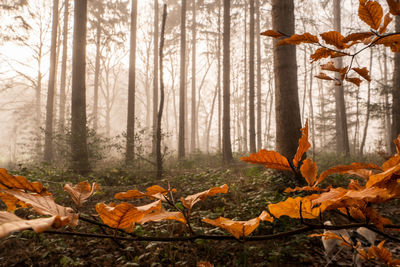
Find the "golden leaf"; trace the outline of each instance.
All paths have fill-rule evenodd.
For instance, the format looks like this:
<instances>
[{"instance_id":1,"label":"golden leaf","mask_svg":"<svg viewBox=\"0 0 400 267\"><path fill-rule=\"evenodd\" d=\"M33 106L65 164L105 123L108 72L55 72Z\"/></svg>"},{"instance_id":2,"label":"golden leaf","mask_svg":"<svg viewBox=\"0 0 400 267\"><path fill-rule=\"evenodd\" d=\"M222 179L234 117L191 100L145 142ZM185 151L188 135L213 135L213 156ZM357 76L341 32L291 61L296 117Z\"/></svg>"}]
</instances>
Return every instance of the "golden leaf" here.
<instances>
[{"instance_id":1,"label":"golden leaf","mask_svg":"<svg viewBox=\"0 0 400 267\"><path fill-rule=\"evenodd\" d=\"M311 145L308 140L308 120L307 118L304 128L300 129L302 135L298 142L299 145L293 160L294 165L297 167L304 153L307 152Z\"/></svg>"},{"instance_id":2,"label":"golden leaf","mask_svg":"<svg viewBox=\"0 0 400 267\"><path fill-rule=\"evenodd\" d=\"M29 182L25 177L19 176L14 176L10 174L7 173L6 169L0 168L0 185L2 185L9 189L20 189L24 190L29 191L43 195L50 195L50 194L43 185L42 183L38 182Z\"/></svg>"},{"instance_id":3,"label":"golden leaf","mask_svg":"<svg viewBox=\"0 0 400 267\"><path fill-rule=\"evenodd\" d=\"M260 164L264 165L268 168L270 168L280 170L291 170L291 168L286 157L283 156L277 152L273 151L268 151L264 149L260 149L257 153L252 153L250 156L241 158L242 161L249 162L255 164Z\"/></svg>"},{"instance_id":4,"label":"golden leaf","mask_svg":"<svg viewBox=\"0 0 400 267\"><path fill-rule=\"evenodd\" d=\"M334 45L336 47L340 49L345 49L346 47L345 43L343 41L344 38L339 32L335 31L331 31L320 34L320 35L325 42L330 45Z\"/></svg>"},{"instance_id":5,"label":"golden leaf","mask_svg":"<svg viewBox=\"0 0 400 267\"><path fill-rule=\"evenodd\" d=\"M261 35L275 38L279 38L285 36L284 34L277 32L273 30L268 30L266 31L261 33Z\"/></svg>"},{"instance_id":6,"label":"golden leaf","mask_svg":"<svg viewBox=\"0 0 400 267\"><path fill-rule=\"evenodd\" d=\"M159 222L165 220L175 220L185 224L186 220L184 216L181 212L170 212L163 209L147 214L144 215L143 218L136 222L139 224L143 224L149 222Z\"/></svg>"},{"instance_id":7,"label":"golden leaf","mask_svg":"<svg viewBox=\"0 0 400 267\"><path fill-rule=\"evenodd\" d=\"M317 164L310 159L305 159L307 160L304 160L302 165L300 169L302 175L310 186L314 185L315 181L316 183L317 171Z\"/></svg>"},{"instance_id":8,"label":"golden leaf","mask_svg":"<svg viewBox=\"0 0 400 267\"><path fill-rule=\"evenodd\" d=\"M328 176L334 173L338 173L351 170L366 169L376 169L380 170L381 169L378 165L374 164L354 163L353 163L349 165L339 165L331 168L327 170L322 173L321 174L318 179L317 184L321 182Z\"/></svg>"},{"instance_id":9,"label":"golden leaf","mask_svg":"<svg viewBox=\"0 0 400 267\"><path fill-rule=\"evenodd\" d=\"M321 192L325 192L329 191L329 187L328 189L326 188L313 187L309 186L305 186L303 187L296 187L292 189L293 188L287 188L283 191L286 193L301 191L312 191Z\"/></svg>"},{"instance_id":10,"label":"golden leaf","mask_svg":"<svg viewBox=\"0 0 400 267\"><path fill-rule=\"evenodd\" d=\"M354 175L362 178L366 180L368 180L370 175L374 174L373 173L371 170L363 169L360 169L356 170L352 170L341 172L338 173L345 174Z\"/></svg>"},{"instance_id":11,"label":"golden leaf","mask_svg":"<svg viewBox=\"0 0 400 267\"><path fill-rule=\"evenodd\" d=\"M382 169L385 171L399 164L400 164L400 155L397 154L395 155L394 156L390 158L382 164Z\"/></svg>"},{"instance_id":12,"label":"golden leaf","mask_svg":"<svg viewBox=\"0 0 400 267\"><path fill-rule=\"evenodd\" d=\"M285 215L294 218L300 218L300 207L301 205L302 217L306 219L313 219L319 217L319 208L312 208L311 200L319 195L312 195L302 198L303 197L292 198L290 197L284 201L274 204L267 205L271 214L277 218Z\"/></svg>"},{"instance_id":13,"label":"golden leaf","mask_svg":"<svg viewBox=\"0 0 400 267\"><path fill-rule=\"evenodd\" d=\"M387 181L391 179L392 175L400 171L400 164L398 164L388 169L383 172L376 174L370 176L368 182L367 180L366 187L368 188L373 186L378 185Z\"/></svg>"},{"instance_id":14,"label":"golden leaf","mask_svg":"<svg viewBox=\"0 0 400 267\"><path fill-rule=\"evenodd\" d=\"M218 218L214 220L213 220L206 218L202 219L202 221L215 226L222 228L226 230L230 233L236 238L238 239L241 237L245 237L251 234L259 225L260 218L258 217L252 219L247 221L234 221L230 219L221 217Z\"/></svg>"},{"instance_id":15,"label":"golden leaf","mask_svg":"<svg viewBox=\"0 0 400 267\"><path fill-rule=\"evenodd\" d=\"M185 198L181 197L181 201L184 206L189 209L190 209L194 206L193 205L202 200L205 200L207 197L217 195L215 194L222 193L227 193L228 189L228 186L225 184L219 187L215 187L210 189L196 194L190 195Z\"/></svg>"},{"instance_id":16,"label":"golden leaf","mask_svg":"<svg viewBox=\"0 0 400 267\"><path fill-rule=\"evenodd\" d=\"M38 233L42 232L52 227L57 228L61 224L59 216L54 216L45 218L41 218L29 220L25 220L19 217L12 213L4 211L0 211L0 238L6 237L13 232L20 231L28 229L32 229Z\"/></svg>"},{"instance_id":17,"label":"golden leaf","mask_svg":"<svg viewBox=\"0 0 400 267\"><path fill-rule=\"evenodd\" d=\"M315 36L309 33L305 33L301 35L295 34L293 35L288 38L284 39L278 41L278 45L282 45L291 44L297 45L303 43L317 43L319 42L318 37Z\"/></svg>"},{"instance_id":18,"label":"golden leaf","mask_svg":"<svg viewBox=\"0 0 400 267\"><path fill-rule=\"evenodd\" d=\"M347 43L351 41L362 41L369 37L373 36L373 33L371 32L360 32L356 33L353 33L346 36L342 41L345 43Z\"/></svg>"},{"instance_id":19,"label":"golden leaf","mask_svg":"<svg viewBox=\"0 0 400 267\"><path fill-rule=\"evenodd\" d=\"M176 193L176 189L167 190L162 187L157 185L152 185L154 186L149 187L146 189L146 193L143 193L138 190L130 190L126 192L122 192L115 194L114 198L119 199L128 199L142 198L146 197L152 199L159 199L164 201L165 200L164 196L168 194L171 191Z\"/></svg>"},{"instance_id":20,"label":"golden leaf","mask_svg":"<svg viewBox=\"0 0 400 267\"><path fill-rule=\"evenodd\" d=\"M370 26L372 29L377 30L380 26L383 15L383 11L381 6L378 2L374 1L370 1L366 2L360 0L359 8L358 13L360 19Z\"/></svg>"},{"instance_id":21,"label":"golden leaf","mask_svg":"<svg viewBox=\"0 0 400 267\"><path fill-rule=\"evenodd\" d=\"M76 205L77 207L81 207L82 206L84 202L86 202L88 198L94 194L94 192L100 189L99 185L95 182L91 185L90 185L88 181L83 181L85 182L79 182L77 185L67 184L64 186L64 190L69 194Z\"/></svg>"},{"instance_id":22,"label":"golden leaf","mask_svg":"<svg viewBox=\"0 0 400 267\"><path fill-rule=\"evenodd\" d=\"M260 220L265 221L271 222L273 221L273 217L266 211L263 211L259 216Z\"/></svg>"}]
</instances>

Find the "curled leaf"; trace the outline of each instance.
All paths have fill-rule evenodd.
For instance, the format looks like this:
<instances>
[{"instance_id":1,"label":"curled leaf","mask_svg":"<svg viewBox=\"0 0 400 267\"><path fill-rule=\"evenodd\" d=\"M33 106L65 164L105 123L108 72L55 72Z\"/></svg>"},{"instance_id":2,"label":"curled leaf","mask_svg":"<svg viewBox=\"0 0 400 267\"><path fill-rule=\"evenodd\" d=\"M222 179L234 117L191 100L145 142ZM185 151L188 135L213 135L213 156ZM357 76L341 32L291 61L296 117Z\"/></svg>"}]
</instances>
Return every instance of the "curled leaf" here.
<instances>
[{"instance_id":1,"label":"curled leaf","mask_svg":"<svg viewBox=\"0 0 400 267\"><path fill-rule=\"evenodd\" d=\"M353 33L346 36L342 41L345 43L347 43L351 41L362 41L369 37L373 36L373 33L371 32L360 32L356 33Z\"/></svg>"},{"instance_id":2,"label":"curled leaf","mask_svg":"<svg viewBox=\"0 0 400 267\"><path fill-rule=\"evenodd\" d=\"M277 152L273 151L269 151L264 149L260 149L257 153L252 153L250 156L241 158L242 161L249 162L255 164L260 164L264 165L268 168L270 168L280 170L291 170L291 168L286 157L283 156Z\"/></svg>"},{"instance_id":3,"label":"curled leaf","mask_svg":"<svg viewBox=\"0 0 400 267\"><path fill-rule=\"evenodd\" d=\"M299 145L293 160L294 165L297 167L304 153L307 152L311 145L308 140L308 119L307 119L304 127L300 130L302 134L302 135L298 142Z\"/></svg>"},{"instance_id":4,"label":"curled leaf","mask_svg":"<svg viewBox=\"0 0 400 267\"><path fill-rule=\"evenodd\" d=\"M0 188L9 189L19 189L29 191L43 195L50 195L50 194L43 185L42 183L38 182L29 182L25 177L19 176L14 176L10 174L7 173L6 169L0 168L0 185L4 186Z\"/></svg>"},{"instance_id":5,"label":"curled leaf","mask_svg":"<svg viewBox=\"0 0 400 267\"><path fill-rule=\"evenodd\" d=\"M157 185L153 185L153 186L147 188L145 193L143 193L138 190L130 190L126 192L122 192L115 194L114 198L119 199L128 199L142 198L146 197L152 199L158 199L165 200L164 196L168 194L171 191L176 193L176 189L167 190L162 187Z\"/></svg>"},{"instance_id":6,"label":"curled leaf","mask_svg":"<svg viewBox=\"0 0 400 267\"><path fill-rule=\"evenodd\" d=\"M88 181L83 181L85 182L79 182L79 183L75 185L69 184L64 185L64 190L69 194L76 205L77 207L81 207L82 206L84 202L86 202L88 198L94 194L94 192L100 189L99 185L95 182L91 185L90 185Z\"/></svg>"},{"instance_id":7,"label":"curled leaf","mask_svg":"<svg viewBox=\"0 0 400 267\"><path fill-rule=\"evenodd\" d=\"M352 170L367 169L376 169L380 170L381 169L378 165L374 164L354 163L353 163L349 165L339 165L331 168L327 170L322 173L321 174L318 179L317 184L321 183L326 177L334 173L338 173Z\"/></svg>"},{"instance_id":8,"label":"curled leaf","mask_svg":"<svg viewBox=\"0 0 400 267\"><path fill-rule=\"evenodd\" d=\"M215 187L205 191L192 195L190 195L185 198L181 197L181 201L184 206L189 209L190 209L194 206L193 205L202 200L205 200L207 197L217 195L215 194L222 193L227 193L228 189L228 186L225 184L219 187Z\"/></svg>"},{"instance_id":9,"label":"curled leaf","mask_svg":"<svg viewBox=\"0 0 400 267\"><path fill-rule=\"evenodd\" d=\"M251 234L259 225L260 218L258 217L252 219L247 221L234 221L230 219L226 218L220 217L214 220L208 219L209 218L202 219L202 221L215 226L222 228L226 230L238 239L242 237L245 237Z\"/></svg>"},{"instance_id":10,"label":"curled leaf","mask_svg":"<svg viewBox=\"0 0 400 267\"><path fill-rule=\"evenodd\" d=\"M305 179L307 181L308 185L312 186L316 181L317 173L317 164L310 159L305 159L307 160L304 160L302 165L300 169L302 175Z\"/></svg>"},{"instance_id":11,"label":"curled leaf","mask_svg":"<svg viewBox=\"0 0 400 267\"><path fill-rule=\"evenodd\" d=\"M352 68L352 70L353 70L359 74L359 75L369 82L371 81L371 76L370 78L369 72L366 67L362 68Z\"/></svg>"},{"instance_id":12,"label":"curled leaf","mask_svg":"<svg viewBox=\"0 0 400 267\"><path fill-rule=\"evenodd\" d=\"M184 216L181 212L170 212L163 209L147 214L144 215L143 218L136 222L139 224L143 224L149 222L159 222L165 220L173 220L178 221L185 224L186 220Z\"/></svg>"},{"instance_id":13,"label":"curled leaf","mask_svg":"<svg viewBox=\"0 0 400 267\"><path fill-rule=\"evenodd\" d=\"M317 74L319 75L314 76L319 79L328 80L335 80L324 73L320 72L322 73Z\"/></svg>"},{"instance_id":14,"label":"curled leaf","mask_svg":"<svg viewBox=\"0 0 400 267\"><path fill-rule=\"evenodd\" d=\"M268 30L266 31L261 33L261 35L275 38L279 38L285 36L285 35L279 32L273 31L275 30Z\"/></svg>"},{"instance_id":15,"label":"curled leaf","mask_svg":"<svg viewBox=\"0 0 400 267\"><path fill-rule=\"evenodd\" d=\"M317 43L319 42L318 37L315 36L309 33L305 33L300 35L296 34L293 35L288 38L280 40L279 39L278 45L282 45L291 44L297 45L303 43Z\"/></svg>"}]
</instances>

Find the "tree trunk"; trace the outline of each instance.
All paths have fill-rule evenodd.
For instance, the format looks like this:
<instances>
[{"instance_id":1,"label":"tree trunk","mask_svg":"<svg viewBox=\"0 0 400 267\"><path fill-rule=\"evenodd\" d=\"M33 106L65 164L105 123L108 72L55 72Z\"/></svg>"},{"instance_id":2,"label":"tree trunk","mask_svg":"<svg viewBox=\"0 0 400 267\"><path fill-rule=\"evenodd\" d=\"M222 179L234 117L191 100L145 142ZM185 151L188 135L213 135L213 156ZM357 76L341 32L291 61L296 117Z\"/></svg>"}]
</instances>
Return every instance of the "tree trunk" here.
<instances>
[{"instance_id":1,"label":"tree trunk","mask_svg":"<svg viewBox=\"0 0 400 267\"><path fill-rule=\"evenodd\" d=\"M196 0L193 0L192 5L192 86L191 117L191 137L190 152L194 154L196 147L196 126L197 122L196 109Z\"/></svg>"},{"instance_id":2,"label":"tree trunk","mask_svg":"<svg viewBox=\"0 0 400 267\"><path fill-rule=\"evenodd\" d=\"M247 42L247 33L248 25L247 21L248 7L248 2L249 1L245 0L245 6L244 33L244 74L243 72L244 78L244 102L243 123L243 145L244 149L243 149L246 153L248 150L248 98L248 72L247 67L248 63Z\"/></svg>"},{"instance_id":3,"label":"tree trunk","mask_svg":"<svg viewBox=\"0 0 400 267\"><path fill-rule=\"evenodd\" d=\"M58 15L58 6L59 2L58 0L54 0L53 3L52 31L51 43L50 60L50 67L48 89L47 97L46 116L45 143L44 156L44 161L50 163L53 159L53 120L54 98L56 69L57 65L56 59L57 43Z\"/></svg>"},{"instance_id":4,"label":"tree trunk","mask_svg":"<svg viewBox=\"0 0 400 267\"><path fill-rule=\"evenodd\" d=\"M371 82L368 83L367 102L367 111L363 133L362 141L361 142L359 154L362 156L363 156L363 152L367 135L368 125L369 125L370 113L370 107L371 89ZM370 58L369 67L370 71L372 69L373 59L373 48L370 48Z\"/></svg>"},{"instance_id":5,"label":"tree trunk","mask_svg":"<svg viewBox=\"0 0 400 267\"><path fill-rule=\"evenodd\" d=\"M392 108L392 136L393 138L397 138L398 134L400 134L400 53L396 52L395 54L394 52L394 60L393 83L393 91L392 95L393 99ZM395 32L400 32L400 17L396 15L395 20ZM396 149L394 144L392 142L391 146L391 150L392 154L396 153Z\"/></svg>"},{"instance_id":6,"label":"tree trunk","mask_svg":"<svg viewBox=\"0 0 400 267\"><path fill-rule=\"evenodd\" d=\"M249 130L250 152L255 154L256 150L256 143L255 120L255 21L254 17L255 13L255 0L250 0L250 13L249 11L250 19L250 28L249 37L250 41L249 56L249 121Z\"/></svg>"},{"instance_id":7,"label":"tree trunk","mask_svg":"<svg viewBox=\"0 0 400 267\"><path fill-rule=\"evenodd\" d=\"M300 136L301 123L298 93L297 76L296 49L294 45L277 46L277 41L275 40L273 45L274 55L275 91L275 105L276 127L276 147L277 151L291 160L294 156L297 150L298 144L298 140ZM294 14L294 0L272 0L272 24L274 30L290 35L294 34L295 23Z\"/></svg>"},{"instance_id":8,"label":"tree trunk","mask_svg":"<svg viewBox=\"0 0 400 267\"><path fill-rule=\"evenodd\" d=\"M257 126L256 124L257 129L256 133L257 143L257 150L260 150L262 147L262 112L261 114L262 106L262 100L261 102L262 97L261 82L262 84L261 69L261 38L260 32L261 34L261 28L260 23L261 25L260 16L260 1L256 1L256 21L257 55L257 70L256 68L257 76L256 74L257 80Z\"/></svg>"},{"instance_id":9,"label":"tree trunk","mask_svg":"<svg viewBox=\"0 0 400 267\"><path fill-rule=\"evenodd\" d=\"M384 126L385 132L385 139L386 153L390 154L391 150L391 146L393 137L392 138L391 123L391 118L389 100L389 92L388 77L387 60L387 56L386 49L384 46L384 68L383 72L384 80L384 95L385 115L385 128Z\"/></svg>"},{"instance_id":10,"label":"tree trunk","mask_svg":"<svg viewBox=\"0 0 400 267\"><path fill-rule=\"evenodd\" d=\"M75 0L74 11L73 55L72 78L72 92L71 115L71 140L72 162L72 168L74 171L83 175L87 174L89 170L89 165L87 145L86 114L86 88L85 84L86 68L86 43L87 21L87 0Z\"/></svg>"},{"instance_id":11,"label":"tree trunk","mask_svg":"<svg viewBox=\"0 0 400 267\"><path fill-rule=\"evenodd\" d=\"M218 61L217 80L218 100L218 141L217 145L218 147L218 151L221 152L222 150L222 129L221 125L222 119L221 120L222 114L222 109L221 84L221 32L221 13L222 5L221 1L223 0L218 0L218 43L217 50L218 48L217 55Z\"/></svg>"},{"instance_id":12,"label":"tree trunk","mask_svg":"<svg viewBox=\"0 0 400 267\"><path fill-rule=\"evenodd\" d=\"M345 103L344 94L344 88L342 84L335 87L335 93L336 115L336 142L337 150L336 148L338 154L344 154L347 156L350 154L349 141L348 137L347 120ZM334 10L334 30L340 33L341 29L340 0L334 0L333 4ZM335 59L335 63L336 68L342 68L342 58L340 57ZM337 78L341 79L340 78L340 74L337 73Z\"/></svg>"},{"instance_id":13,"label":"tree trunk","mask_svg":"<svg viewBox=\"0 0 400 267\"><path fill-rule=\"evenodd\" d=\"M230 0L224 0L224 22L223 45L223 118L222 141L223 150L222 153L223 159L223 163L227 164L231 162L233 158L232 153L230 131L230 29L231 25L230 8Z\"/></svg>"},{"instance_id":14,"label":"tree trunk","mask_svg":"<svg viewBox=\"0 0 400 267\"><path fill-rule=\"evenodd\" d=\"M313 66L312 64L310 68L309 85L309 98L310 112L311 126L312 144L312 158L314 159L316 147L315 137L316 139L315 130L314 112L313 103L313 78L314 80L313 71Z\"/></svg>"},{"instance_id":15,"label":"tree trunk","mask_svg":"<svg viewBox=\"0 0 400 267\"><path fill-rule=\"evenodd\" d=\"M154 156L156 153L156 135L157 121L158 99L158 92L159 88L158 79L159 74L158 73L158 59L159 55L158 55L159 25L159 11L158 0L154 0L154 31L153 56L154 54L153 61L153 114L152 135L153 133L152 144L152 152Z\"/></svg>"},{"instance_id":16,"label":"tree trunk","mask_svg":"<svg viewBox=\"0 0 400 267\"><path fill-rule=\"evenodd\" d=\"M179 131L178 152L178 158L182 160L185 156L185 112L186 100L185 96L186 86L186 65L185 67L186 59L186 0L182 0L181 13L181 36L180 49L181 47L180 56L180 90L179 99L180 97L179 106Z\"/></svg>"},{"instance_id":17,"label":"tree trunk","mask_svg":"<svg viewBox=\"0 0 400 267\"><path fill-rule=\"evenodd\" d=\"M132 164L134 158L135 120L135 105L136 83L136 43L137 21L137 0L131 0L131 13L130 36L130 54L129 61L128 94L128 104L127 125L126 148L126 165Z\"/></svg>"},{"instance_id":18,"label":"tree trunk","mask_svg":"<svg viewBox=\"0 0 400 267\"><path fill-rule=\"evenodd\" d=\"M59 115L59 129L60 133L64 133L65 131L65 118L66 96L66 74L67 68L68 46L68 30L69 8L69 0L64 0L64 11L63 34L63 39L62 43L63 47L62 54L61 73L60 88L60 92Z\"/></svg>"},{"instance_id":19,"label":"tree trunk","mask_svg":"<svg viewBox=\"0 0 400 267\"><path fill-rule=\"evenodd\" d=\"M96 50L95 63L94 84L94 94L93 99L94 103L93 106L93 128L96 132L98 128L98 97L100 78L100 69L101 47L101 29L102 31L101 25L100 18L97 18L96 37Z\"/></svg>"}]
</instances>

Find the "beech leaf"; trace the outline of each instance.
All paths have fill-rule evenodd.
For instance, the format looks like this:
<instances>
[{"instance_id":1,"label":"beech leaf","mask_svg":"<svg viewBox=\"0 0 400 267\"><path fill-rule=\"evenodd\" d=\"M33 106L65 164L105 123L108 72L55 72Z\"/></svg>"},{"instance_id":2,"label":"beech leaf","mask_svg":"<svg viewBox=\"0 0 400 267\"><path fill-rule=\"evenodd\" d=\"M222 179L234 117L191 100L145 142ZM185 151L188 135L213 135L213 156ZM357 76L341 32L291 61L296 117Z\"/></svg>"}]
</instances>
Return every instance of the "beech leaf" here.
<instances>
[{"instance_id":1,"label":"beech leaf","mask_svg":"<svg viewBox=\"0 0 400 267\"><path fill-rule=\"evenodd\" d=\"M186 208L190 209L198 202L205 199L210 196L213 196L219 193L227 193L228 189L228 188L227 184L225 184L219 187L215 187L210 189L196 194L190 195L185 198L181 197L181 199L180 199L182 203Z\"/></svg>"},{"instance_id":2,"label":"beech leaf","mask_svg":"<svg viewBox=\"0 0 400 267\"><path fill-rule=\"evenodd\" d=\"M297 167L304 153L307 152L311 145L308 140L308 120L307 118L304 128L300 129L302 135L298 142L299 145L293 160L294 165Z\"/></svg>"},{"instance_id":3,"label":"beech leaf","mask_svg":"<svg viewBox=\"0 0 400 267\"><path fill-rule=\"evenodd\" d=\"M25 177L19 176L14 176L10 174L7 173L6 169L0 168L0 186L3 185L3 188L12 189L20 189L24 190L29 191L43 195L50 195L50 194L43 185L42 183L38 182L29 182Z\"/></svg>"},{"instance_id":4,"label":"beech leaf","mask_svg":"<svg viewBox=\"0 0 400 267\"><path fill-rule=\"evenodd\" d=\"M149 222L159 222L165 220L175 220L180 222L184 224L186 223L186 220L184 216L181 212L170 212L163 209L147 214L144 215L143 218L136 222L139 224L143 224Z\"/></svg>"},{"instance_id":5,"label":"beech leaf","mask_svg":"<svg viewBox=\"0 0 400 267\"><path fill-rule=\"evenodd\" d=\"M344 38L339 32L335 31L330 31L320 34L320 35L325 42L330 45L332 45L338 48L339 49L343 49L347 47L343 41Z\"/></svg>"},{"instance_id":6,"label":"beech leaf","mask_svg":"<svg viewBox=\"0 0 400 267\"><path fill-rule=\"evenodd\" d=\"M286 157L283 156L277 152L273 151L269 151L264 149L260 149L257 153L252 153L250 156L241 158L242 161L249 162L255 164L260 164L264 165L268 168L270 168L280 170L287 170L291 171L291 168Z\"/></svg>"},{"instance_id":7,"label":"beech leaf","mask_svg":"<svg viewBox=\"0 0 400 267\"><path fill-rule=\"evenodd\" d=\"M352 68L352 70L354 70L356 72L362 77L369 82L371 82L371 78L369 74L369 72L366 67L362 68Z\"/></svg>"},{"instance_id":8,"label":"beech leaf","mask_svg":"<svg viewBox=\"0 0 400 267\"><path fill-rule=\"evenodd\" d=\"M308 159L304 160L302 165L300 168L300 170L302 175L310 186L314 185L315 181L316 183L317 171L317 164L310 159L306 158Z\"/></svg>"},{"instance_id":9,"label":"beech leaf","mask_svg":"<svg viewBox=\"0 0 400 267\"><path fill-rule=\"evenodd\" d=\"M383 10L381 6L378 2L374 1L368 1L368 2L360 0L359 8L358 12L359 18L371 27L372 29L377 30L380 26L383 15Z\"/></svg>"},{"instance_id":10,"label":"beech leaf","mask_svg":"<svg viewBox=\"0 0 400 267\"><path fill-rule=\"evenodd\" d=\"M64 190L69 194L76 205L77 207L81 207L82 206L84 202L86 202L88 198L94 194L94 192L99 190L100 188L99 186L95 181L91 186L88 181L83 181L85 182L79 182L79 183L75 185L69 184L64 185Z\"/></svg>"},{"instance_id":11,"label":"beech leaf","mask_svg":"<svg viewBox=\"0 0 400 267\"><path fill-rule=\"evenodd\" d=\"M310 56L311 62L314 62L320 59L329 57L333 55L334 53L333 51L323 47L324 48L319 48Z\"/></svg>"},{"instance_id":12,"label":"beech leaf","mask_svg":"<svg viewBox=\"0 0 400 267\"><path fill-rule=\"evenodd\" d=\"M317 74L319 75L314 76L319 79L328 80L335 80L324 73L320 72L322 73Z\"/></svg>"},{"instance_id":13,"label":"beech leaf","mask_svg":"<svg viewBox=\"0 0 400 267\"><path fill-rule=\"evenodd\" d=\"M247 221L234 221L230 219L222 217L220 217L214 220L206 218L202 219L202 221L215 226L222 228L226 230L230 233L236 238L238 239L242 237L245 237L251 234L259 225L260 218L258 217L252 219Z\"/></svg>"},{"instance_id":14,"label":"beech leaf","mask_svg":"<svg viewBox=\"0 0 400 267\"><path fill-rule=\"evenodd\" d=\"M297 45L303 43L317 43L319 42L318 37L315 36L309 33L305 33L300 35L296 34L293 35L288 38L284 39L278 41L278 45L282 45L291 44Z\"/></svg>"},{"instance_id":15,"label":"beech leaf","mask_svg":"<svg viewBox=\"0 0 400 267\"><path fill-rule=\"evenodd\" d=\"M284 201L274 204L267 205L271 214L277 218L285 215L290 217L300 219L300 207L301 205L302 217L306 219L313 219L318 217L320 212L318 208L312 208L311 200L319 195L312 195L302 198L303 197L292 198L290 197Z\"/></svg>"},{"instance_id":16,"label":"beech leaf","mask_svg":"<svg viewBox=\"0 0 400 267\"><path fill-rule=\"evenodd\" d=\"M285 36L284 34L277 32L273 30L268 30L266 31L261 33L261 35L275 38L279 38Z\"/></svg>"}]
</instances>

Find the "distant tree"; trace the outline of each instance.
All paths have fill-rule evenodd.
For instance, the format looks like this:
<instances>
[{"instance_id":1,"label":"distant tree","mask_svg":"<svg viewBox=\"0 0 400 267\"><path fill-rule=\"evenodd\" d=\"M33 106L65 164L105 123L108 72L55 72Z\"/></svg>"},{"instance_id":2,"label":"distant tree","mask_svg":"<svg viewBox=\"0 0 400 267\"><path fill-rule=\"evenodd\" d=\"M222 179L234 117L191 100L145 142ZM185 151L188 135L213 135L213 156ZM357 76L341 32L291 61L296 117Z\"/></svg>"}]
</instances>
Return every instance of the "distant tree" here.
<instances>
[{"instance_id":1,"label":"distant tree","mask_svg":"<svg viewBox=\"0 0 400 267\"><path fill-rule=\"evenodd\" d=\"M231 23L230 4L230 0L223 0L224 8L224 21L223 44L223 109L222 146L222 152L223 162L226 164L231 162L233 158L232 153L231 141L230 132L230 31Z\"/></svg>"},{"instance_id":2,"label":"distant tree","mask_svg":"<svg viewBox=\"0 0 400 267\"><path fill-rule=\"evenodd\" d=\"M130 36L130 55L129 60L128 93L128 104L127 121L126 152L126 156L125 160L127 165L131 164L134 158L134 146L135 124L135 105L136 83L136 43L137 21L137 0L131 0L131 13Z\"/></svg>"},{"instance_id":3,"label":"distant tree","mask_svg":"<svg viewBox=\"0 0 400 267\"><path fill-rule=\"evenodd\" d=\"M45 142L44 155L44 162L51 162L53 159L53 117L55 86L56 70L57 66L56 57L57 43L58 17L58 8L59 2L58 0L54 0L53 3L52 29L51 45L50 56L50 67L47 98L46 115Z\"/></svg>"},{"instance_id":4,"label":"distant tree","mask_svg":"<svg viewBox=\"0 0 400 267\"><path fill-rule=\"evenodd\" d=\"M392 119L393 123L392 128L392 136L395 138L400 132L400 53L396 52L398 53L394 53L394 60L393 83L393 88L392 95L393 99L392 108ZM400 32L400 18L399 16L395 16L395 32ZM396 153L396 148L392 142L391 151L392 153Z\"/></svg>"},{"instance_id":5,"label":"distant tree","mask_svg":"<svg viewBox=\"0 0 400 267\"><path fill-rule=\"evenodd\" d=\"M182 160L185 156L185 115L186 97L185 99L186 91L186 68L185 64L186 60L186 0L182 0L181 13L181 33L180 38L181 36L180 57L180 82L179 105L179 126L178 149L178 158Z\"/></svg>"},{"instance_id":6,"label":"distant tree","mask_svg":"<svg viewBox=\"0 0 400 267\"><path fill-rule=\"evenodd\" d=\"M62 52L61 69L60 90L59 113L59 129L60 133L64 133L65 121L65 117L66 95L66 79L68 51L68 31L69 9L69 0L64 0L64 7L63 30L62 46L63 46Z\"/></svg>"},{"instance_id":7,"label":"distant tree","mask_svg":"<svg viewBox=\"0 0 400 267\"><path fill-rule=\"evenodd\" d=\"M196 36L196 0L193 0L192 3L192 79L191 77L192 84L191 107L191 136L190 151L191 153L195 152L196 146L196 133L197 129L196 96L196 41L197 43Z\"/></svg>"},{"instance_id":8,"label":"distant tree","mask_svg":"<svg viewBox=\"0 0 400 267\"><path fill-rule=\"evenodd\" d=\"M154 24L153 47L153 102L152 133L152 151L155 156L156 152L156 138L157 122L158 100L159 82L157 77L160 75L158 73L159 69L158 65L159 55L159 49L158 45L159 35L159 7L158 0L154 0Z\"/></svg>"},{"instance_id":9,"label":"distant tree","mask_svg":"<svg viewBox=\"0 0 400 267\"><path fill-rule=\"evenodd\" d=\"M262 82L261 71L262 60L261 53L261 40L260 36L261 30L260 1L256 1L255 11L256 15L256 30L257 52L256 59L257 57L256 74L256 78L257 90L256 94L257 98L257 113L256 128L256 132L257 150L260 150L262 147L262 116L261 112L262 104L261 98L262 100L262 93L261 86Z\"/></svg>"},{"instance_id":10,"label":"distant tree","mask_svg":"<svg viewBox=\"0 0 400 267\"><path fill-rule=\"evenodd\" d=\"M71 115L71 142L72 162L71 166L74 171L81 174L87 174L90 168L89 165L87 144L86 111L86 86L85 82L86 74L86 43L87 21L87 0L74 0L74 22L73 45L72 79L72 92Z\"/></svg>"},{"instance_id":11,"label":"distant tree","mask_svg":"<svg viewBox=\"0 0 400 267\"><path fill-rule=\"evenodd\" d=\"M249 125L250 153L256 153L256 143L255 120L255 17L254 19L255 13L255 0L250 0L250 13L249 11L250 19L250 30L249 37L250 41L249 62L249 120L250 118Z\"/></svg>"}]
</instances>

